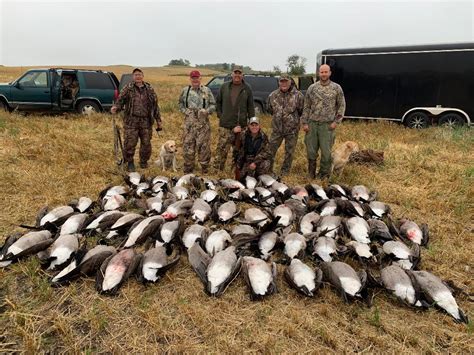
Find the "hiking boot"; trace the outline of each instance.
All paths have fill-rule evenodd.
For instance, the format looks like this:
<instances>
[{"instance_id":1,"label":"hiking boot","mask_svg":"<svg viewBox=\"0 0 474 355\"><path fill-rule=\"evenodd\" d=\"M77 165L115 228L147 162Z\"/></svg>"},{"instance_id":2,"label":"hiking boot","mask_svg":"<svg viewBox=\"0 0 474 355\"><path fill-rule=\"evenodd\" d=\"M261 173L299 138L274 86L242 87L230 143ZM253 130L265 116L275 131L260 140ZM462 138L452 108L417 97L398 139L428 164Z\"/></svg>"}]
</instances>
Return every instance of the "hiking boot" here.
<instances>
[{"instance_id":1,"label":"hiking boot","mask_svg":"<svg viewBox=\"0 0 474 355\"><path fill-rule=\"evenodd\" d=\"M132 162L128 162L127 165L127 171L131 172L135 172L136 168L135 170L135 166L133 160Z\"/></svg>"},{"instance_id":2,"label":"hiking boot","mask_svg":"<svg viewBox=\"0 0 474 355\"><path fill-rule=\"evenodd\" d=\"M209 170L208 167L202 167L201 170L202 174L208 174Z\"/></svg>"},{"instance_id":3,"label":"hiking boot","mask_svg":"<svg viewBox=\"0 0 474 355\"><path fill-rule=\"evenodd\" d=\"M140 167L143 169L148 168L148 163L146 162L140 162Z\"/></svg>"},{"instance_id":4,"label":"hiking boot","mask_svg":"<svg viewBox=\"0 0 474 355\"><path fill-rule=\"evenodd\" d=\"M308 176L310 179L314 179L316 175L316 160L308 160Z\"/></svg>"},{"instance_id":5,"label":"hiking boot","mask_svg":"<svg viewBox=\"0 0 474 355\"><path fill-rule=\"evenodd\" d=\"M330 178L330 174L326 173L319 172L317 176L318 179L323 180L328 180Z\"/></svg>"}]
</instances>

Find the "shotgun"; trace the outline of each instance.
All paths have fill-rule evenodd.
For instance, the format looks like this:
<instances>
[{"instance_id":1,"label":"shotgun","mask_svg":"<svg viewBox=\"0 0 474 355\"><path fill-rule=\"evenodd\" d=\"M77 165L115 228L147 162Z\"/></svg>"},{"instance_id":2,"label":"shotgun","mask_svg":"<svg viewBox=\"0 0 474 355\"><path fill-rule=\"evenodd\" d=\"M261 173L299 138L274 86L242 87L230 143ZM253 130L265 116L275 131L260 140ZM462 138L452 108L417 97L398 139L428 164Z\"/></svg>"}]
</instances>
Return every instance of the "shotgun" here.
<instances>
[{"instance_id":1,"label":"shotgun","mask_svg":"<svg viewBox=\"0 0 474 355\"><path fill-rule=\"evenodd\" d=\"M116 163L119 167L120 166L124 163L124 154L123 145L121 137L120 129L116 123L115 117L113 117L113 124L114 144L114 155L116 159Z\"/></svg>"}]
</instances>

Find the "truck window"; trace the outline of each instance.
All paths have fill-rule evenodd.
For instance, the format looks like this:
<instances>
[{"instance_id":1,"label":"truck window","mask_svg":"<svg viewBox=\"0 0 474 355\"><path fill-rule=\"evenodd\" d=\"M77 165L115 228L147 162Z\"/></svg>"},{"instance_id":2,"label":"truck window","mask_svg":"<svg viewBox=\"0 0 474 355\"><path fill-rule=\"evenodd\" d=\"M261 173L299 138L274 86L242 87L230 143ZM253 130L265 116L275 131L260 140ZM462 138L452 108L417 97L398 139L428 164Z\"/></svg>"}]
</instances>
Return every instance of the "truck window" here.
<instances>
[{"instance_id":1,"label":"truck window","mask_svg":"<svg viewBox=\"0 0 474 355\"><path fill-rule=\"evenodd\" d=\"M220 88L224 82L224 77L217 77L213 79L207 84L208 87L212 89L213 88Z\"/></svg>"},{"instance_id":2,"label":"truck window","mask_svg":"<svg viewBox=\"0 0 474 355\"><path fill-rule=\"evenodd\" d=\"M19 81L19 85L25 87L30 87L47 88L48 86L47 72L43 71L39 72L29 72L24 75Z\"/></svg>"},{"instance_id":3,"label":"truck window","mask_svg":"<svg viewBox=\"0 0 474 355\"><path fill-rule=\"evenodd\" d=\"M244 76L244 80L250 85L253 91L266 91L270 92L278 88L278 82L276 78L274 77L264 77L248 76Z\"/></svg>"},{"instance_id":4,"label":"truck window","mask_svg":"<svg viewBox=\"0 0 474 355\"><path fill-rule=\"evenodd\" d=\"M108 89L113 90L115 89L114 85L112 81L107 74L103 73L95 72L82 72L83 78L84 78L85 88L90 89Z\"/></svg>"}]
</instances>

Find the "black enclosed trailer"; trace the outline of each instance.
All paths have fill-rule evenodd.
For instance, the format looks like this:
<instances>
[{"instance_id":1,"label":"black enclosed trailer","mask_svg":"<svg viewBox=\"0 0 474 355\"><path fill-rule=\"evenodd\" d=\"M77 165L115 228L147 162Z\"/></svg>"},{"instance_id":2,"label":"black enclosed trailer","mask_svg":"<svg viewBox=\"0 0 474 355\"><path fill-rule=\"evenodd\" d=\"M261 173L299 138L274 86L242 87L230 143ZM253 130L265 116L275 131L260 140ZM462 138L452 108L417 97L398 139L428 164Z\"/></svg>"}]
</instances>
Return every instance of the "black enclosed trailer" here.
<instances>
[{"instance_id":1,"label":"black enclosed trailer","mask_svg":"<svg viewBox=\"0 0 474 355\"><path fill-rule=\"evenodd\" d=\"M422 128L432 124L456 125L465 124L471 125L474 120L474 42L454 44L343 49L328 49L319 53L317 59L317 72L321 64L329 64L332 72L331 80L341 85L344 91L347 105L345 117L350 118L391 120L400 121L411 127Z\"/></svg>"}]
</instances>

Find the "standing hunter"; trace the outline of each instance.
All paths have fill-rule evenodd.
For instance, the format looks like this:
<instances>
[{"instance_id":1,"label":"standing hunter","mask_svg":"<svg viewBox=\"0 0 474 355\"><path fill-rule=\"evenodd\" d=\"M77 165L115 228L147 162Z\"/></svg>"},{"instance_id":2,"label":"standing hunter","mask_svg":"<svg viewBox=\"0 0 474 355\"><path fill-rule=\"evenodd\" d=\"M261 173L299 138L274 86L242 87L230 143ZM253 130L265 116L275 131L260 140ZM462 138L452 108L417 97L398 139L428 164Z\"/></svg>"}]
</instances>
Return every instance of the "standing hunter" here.
<instances>
[{"instance_id":1,"label":"standing hunter","mask_svg":"<svg viewBox=\"0 0 474 355\"><path fill-rule=\"evenodd\" d=\"M140 159L140 168L147 168L152 151L152 147L151 142L153 121L156 120L157 126L156 130L160 131L162 127L161 117L156 93L151 85L143 80L144 76L143 72L140 68L135 68L132 73L133 81L125 86L122 90L116 102L111 109L111 113L116 113L124 110L124 118L123 122L124 132L124 148L123 155L128 171L135 171L134 156L137 143L140 138L139 160Z\"/></svg>"},{"instance_id":2,"label":"standing hunter","mask_svg":"<svg viewBox=\"0 0 474 355\"><path fill-rule=\"evenodd\" d=\"M331 151L335 136L335 130L337 125L341 123L344 115L346 105L343 91L340 85L335 83L330 80L331 72L329 65L324 64L319 67L319 81L311 85L307 90L304 102L304 108L302 117L303 129L306 133L305 140L307 151L309 178L315 178L318 150L321 150L321 160L318 178L325 179L330 177L331 165L332 161L331 156Z\"/></svg>"},{"instance_id":3,"label":"standing hunter","mask_svg":"<svg viewBox=\"0 0 474 355\"><path fill-rule=\"evenodd\" d=\"M223 84L220 89L216 102L217 115L219 119L219 134L214 165L215 169L223 171L230 146L237 141L242 131L242 127L246 127L249 119L255 116L255 112L252 91L250 87L243 79L243 66L234 66L232 74L232 80Z\"/></svg>"},{"instance_id":4,"label":"standing hunter","mask_svg":"<svg viewBox=\"0 0 474 355\"><path fill-rule=\"evenodd\" d=\"M199 71L195 70L190 72L190 85L184 88L181 93L179 100L179 109L185 116L184 123L183 140L184 174L192 173L194 169L196 151L203 175L207 173L211 157L211 150L210 146L211 136L211 130L209 120L209 115L215 111L215 100L211 91L208 87L201 85L201 75Z\"/></svg>"},{"instance_id":5,"label":"standing hunter","mask_svg":"<svg viewBox=\"0 0 474 355\"><path fill-rule=\"evenodd\" d=\"M304 98L303 94L293 85L290 76L284 72L279 79L279 88L270 94L267 103L267 110L272 116L272 133L270 139L270 147L272 159L271 171L273 171L274 160L277 152L284 139L285 141L285 155L283 163L280 170L280 176L289 175L298 138L298 134L300 127L300 118L303 112Z\"/></svg>"}]
</instances>

